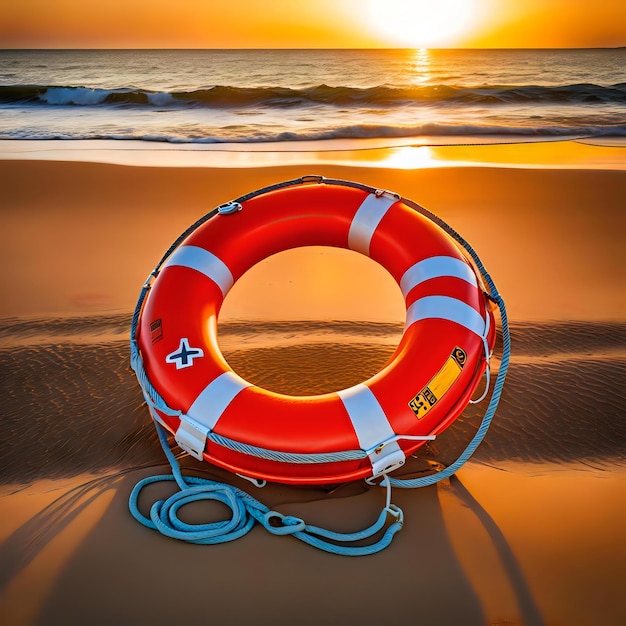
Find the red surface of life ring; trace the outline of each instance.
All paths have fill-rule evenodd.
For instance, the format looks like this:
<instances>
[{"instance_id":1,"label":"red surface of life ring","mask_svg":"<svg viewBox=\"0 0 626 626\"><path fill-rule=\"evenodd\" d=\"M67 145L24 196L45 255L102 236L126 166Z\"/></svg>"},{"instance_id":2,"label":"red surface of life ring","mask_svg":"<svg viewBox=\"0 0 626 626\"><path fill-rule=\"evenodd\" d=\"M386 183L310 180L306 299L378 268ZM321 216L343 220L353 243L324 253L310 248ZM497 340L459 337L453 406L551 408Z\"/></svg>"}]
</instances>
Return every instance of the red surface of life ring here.
<instances>
[{"instance_id":1,"label":"red surface of life ring","mask_svg":"<svg viewBox=\"0 0 626 626\"><path fill-rule=\"evenodd\" d=\"M459 244L439 226L395 194L352 183L310 177L249 194L238 203L225 204L183 239L160 267L141 308L136 337L148 382L171 410L150 406L152 416L174 435L179 446L193 456L248 477L289 484L323 484L380 476L401 467L407 457L451 424L467 406L480 383L495 341L495 325L490 302L483 290L481 279ZM316 245L350 249L365 254L388 270L403 292L406 302L406 323L400 343L386 366L373 377L351 388L316 396L288 396L266 390L247 382L230 368L218 346L218 314L228 290L249 268L269 256L291 248Z\"/></svg>"}]
</instances>

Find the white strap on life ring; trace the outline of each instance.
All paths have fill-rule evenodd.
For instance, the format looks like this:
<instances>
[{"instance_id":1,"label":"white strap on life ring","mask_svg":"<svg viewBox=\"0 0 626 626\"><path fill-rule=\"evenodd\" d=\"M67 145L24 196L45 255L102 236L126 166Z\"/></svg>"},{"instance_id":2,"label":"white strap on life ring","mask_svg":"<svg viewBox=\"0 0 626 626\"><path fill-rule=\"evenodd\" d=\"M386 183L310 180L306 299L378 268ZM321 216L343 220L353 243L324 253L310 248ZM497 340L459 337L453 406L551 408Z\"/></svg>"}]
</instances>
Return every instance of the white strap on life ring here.
<instances>
[{"instance_id":1,"label":"white strap on life ring","mask_svg":"<svg viewBox=\"0 0 626 626\"><path fill-rule=\"evenodd\" d=\"M233 372L224 372L205 387L190 407L186 414L180 415L180 425L175 434L175 439L179 446L197 459L202 460L207 438L230 403L240 392L251 384Z\"/></svg>"},{"instance_id":2,"label":"white strap on life ring","mask_svg":"<svg viewBox=\"0 0 626 626\"><path fill-rule=\"evenodd\" d=\"M349 248L356 251L369 256L371 240L378 225L389 209L399 198L392 194L385 194L381 195L373 194L369 194L362 203L354 216L349 232L348 242Z\"/></svg>"},{"instance_id":3,"label":"white strap on life ring","mask_svg":"<svg viewBox=\"0 0 626 626\"><path fill-rule=\"evenodd\" d=\"M412 324L421 320L434 318L447 320L458 324L466 328L482 338L485 334L485 321L478 311L466 303L453 297L432 295L424 297L417 300L408 307L406 317L405 330Z\"/></svg>"},{"instance_id":4,"label":"white strap on life ring","mask_svg":"<svg viewBox=\"0 0 626 626\"><path fill-rule=\"evenodd\" d=\"M371 390L365 384L359 384L348 389L337 392L347 411L357 436L360 448L367 452L372 466L372 476L377 476L394 470L403 465L406 457L403 451L394 439L396 436L383 409Z\"/></svg>"},{"instance_id":5,"label":"white strap on life ring","mask_svg":"<svg viewBox=\"0 0 626 626\"><path fill-rule=\"evenodd\" d=\"M193 269L203 274L215 282L221 290L224 296L226 295L234 283L234 279L230 270L224 262L215 255L207 250L198 246L184 245L176 249L164 264L161 269L161 271L167 267L172 266L181 266Z\"/></svg>"},{"instance_id":6,"label":"white strap on life ring","mask_svg":"<svg viewBox=\"0 0 626 626\"><path fill-rule=\"evenodd\" d=\"M422 260L416 263L405 272L400 281L400 286L405 299L413 288L422 283L433 278L448 277L459 278L477 287L477 279L472 269L467 263L460 259L449 256L433 256Z\"/></svg>"}]
</instances>

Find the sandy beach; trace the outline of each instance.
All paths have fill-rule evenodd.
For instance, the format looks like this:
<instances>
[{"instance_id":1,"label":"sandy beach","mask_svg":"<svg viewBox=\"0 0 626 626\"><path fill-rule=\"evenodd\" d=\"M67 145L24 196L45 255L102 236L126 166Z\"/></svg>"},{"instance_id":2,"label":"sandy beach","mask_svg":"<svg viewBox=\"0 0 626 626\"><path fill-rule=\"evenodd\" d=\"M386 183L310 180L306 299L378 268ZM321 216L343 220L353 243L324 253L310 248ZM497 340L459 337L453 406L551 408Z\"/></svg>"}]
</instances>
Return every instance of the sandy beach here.
<instances>
[{"instance_id":1,"label":"sandy beach","mask_svg":"<svg viewBox=\"0 0 626 626\"><path fill-rule=\"evenodd\" d=\"M0 623L8 625L105 624L373 624L483 625L616 626L626 623L624 524L626 513L626 391L626 295L621 234L625 231L626 149L559 142L535 145L440 147L420 167L398 148L368 161L365 155L318 155L314 161L297 165L276 155L220 163L172 167L173 153L144 165L75 161L70 156L0 159L1 260L0 347L2 469L0 473ZM393 501L404 509L405 525L387 550L357 560L319 552L290 537L274 537L258 526L239 541L217 546L194 546L168 539L139 525L128 513L128 495L139 478L168 471L138 386L128 367L130 316L143 281L172 241L194 221L214 207L259 187L309 174L353 180L396 192L437 213L476 248L506 301L511 322L513 353L509 379L494 425L473 459L451 480L420 490L394 490ZM379 266L355 253L325 248L285 252L254 267L228 295L221 318L220 344L233 369L253 382L289 394L311 394L345 388L375 373L393 352L402 331L404 306L397 286ZM261 490L226 472L188 459L182 462L191 471L239 486L276 509L337 530L355 530L373 522L384 502L384 492L361 483L309 489L270 485ZM427 451L428 463L450 464L471 436L481 412L473 407ZM220 520L221 506L198 506L190 515Z\"/></svg>"}]
</instances>

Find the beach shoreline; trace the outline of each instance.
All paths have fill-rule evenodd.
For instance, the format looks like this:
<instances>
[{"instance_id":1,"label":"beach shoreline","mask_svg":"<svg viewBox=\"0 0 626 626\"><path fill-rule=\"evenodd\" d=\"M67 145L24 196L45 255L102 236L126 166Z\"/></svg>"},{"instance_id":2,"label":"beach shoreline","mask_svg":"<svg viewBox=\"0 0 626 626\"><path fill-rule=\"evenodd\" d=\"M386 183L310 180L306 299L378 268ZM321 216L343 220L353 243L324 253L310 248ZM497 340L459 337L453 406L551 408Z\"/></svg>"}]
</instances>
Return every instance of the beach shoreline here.
<instances>
[{"instance_id":1,"label":"beach shoreline","mask_svg":"<svg viewBox=\"0 0 626 626\"><path fill-rule=\"evenodd\" d=\"M486 167L543 169L626 170L626 137L581 137L564 138L526 137L514 138L495 134L482 136L432 137L428 136L393 138L243 143L185 143L132 140L0 140L0 160L53 161L108 164L145 167L242 169L288 166L347 166L359 168L374 168L414 170L445 167Z\"/></svg>"},{"instance_id":2,"label":"beach shoreline","mask_svg":"<svg viewBox=\"0 0 626 626\"><path fill-rule=\"evenodd\" d=\"M203 624L208 618L226 623L376 624L391 620L451 625L621 626L626 619L623 593L626 433L623 427L626 311L621 238L625 220L626 156L624 149L566 143L432 148L445 166L396 160L352 158L350 164L279 156L269 166L263 154L246 152L244 168L223 152L220 164L171 167L165 161L128 165L79 161L73 148L48 161L39 149L29 157L0 148L3 230L0 235L1 287L7 296L0 304L1 437L10 463L0 489L0 621L13 626L91 623ZM449 481L422 490L394 490L393 501L404 509L405 525L386 551L360 560L321 553L291 538L273 536L258 527L239 541L216 546L194 546L170 540L137 524L128 513L128 496L137 479L167 470L140 391L128 369L127 325L143 281L173 240L202 214L253 189L310 174L353 180L401 193L445 219L475 247L507 302L513 333L513 359L502 405L479 454ZM269 385L296 390L311 381L337 388L350 376L377 370L395 347L404 312L392 279L373 270L368 259L304 250L254 269L228 297L223 312L223 348L246 376L265 375ZM371 523L380 511L383 492L354 482L335 490L290 488L272 484L262 491L224 471L185 462L185 466L239 486L279 510L334 529L353 530ZM474 425L474 413L459 421L458 438L443 439L433 458L445 462ZM196 512L219 518L225 511L207 506ZM178 150L155 150L171 159L181 158Z\"/></svg>"}]
</instances>

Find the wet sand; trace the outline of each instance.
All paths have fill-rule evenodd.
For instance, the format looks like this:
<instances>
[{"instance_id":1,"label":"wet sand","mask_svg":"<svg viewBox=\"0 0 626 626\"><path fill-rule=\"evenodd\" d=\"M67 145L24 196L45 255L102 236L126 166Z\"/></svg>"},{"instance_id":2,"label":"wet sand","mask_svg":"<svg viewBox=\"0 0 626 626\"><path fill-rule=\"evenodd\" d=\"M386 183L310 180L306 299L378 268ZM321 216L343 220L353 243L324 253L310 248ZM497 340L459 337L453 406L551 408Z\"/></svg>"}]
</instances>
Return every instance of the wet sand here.
<instances>
[{"instance_id":1,"label":"wet sand","mask_svg":"<svg viewBox=\"0 0 626 626\"><path fill-rule=\"evenodd\" d=\"M516 147L511 147L508 167L444 167L409 170L331 165L246 168L161 168L73 162L0 161L2 227L0 253L4 267L0 308L1 443L3 452L0 495L0 622L8 624L154 623L371 624L375 623L480 624L616 625L626 622L623 519L626 513L626 441L625 410L626 336L622 241L626 172L608 169L513 168ZM355 560L321 553L289 537L275 537L258 526L239 542L205 547L180 544L141 527L128 514L127 498L137 479L166 470L137 384L128 370L127 332L132 308L143 280L169 244L195 219L217 205L264 185L312 173L354 180L393 190L418 202L447 220L475 246L507 301L512 328L513 358L504 396L491 431L473 459L452 480L421 490L394 490L393 501L405 510L405 525L387 551ZM257 384L292 394L318 393L353 385L378 370L391 354L402 332L402 301L392 280L368 260L346 251L317 249L284 253L259 265L241 280L225 302L219 343L234 369ZM260 491L219 469L185 459L188 470L238 485L276 509L337 530L358 529L374 521L385 497L380 490L356 483L330 488L290 488L273 484ZM475 431L480 411L472 408L407 470L451 462ZM193 515L221 516L221 507L198 506Z\"/></svg>"}]
</instances>

